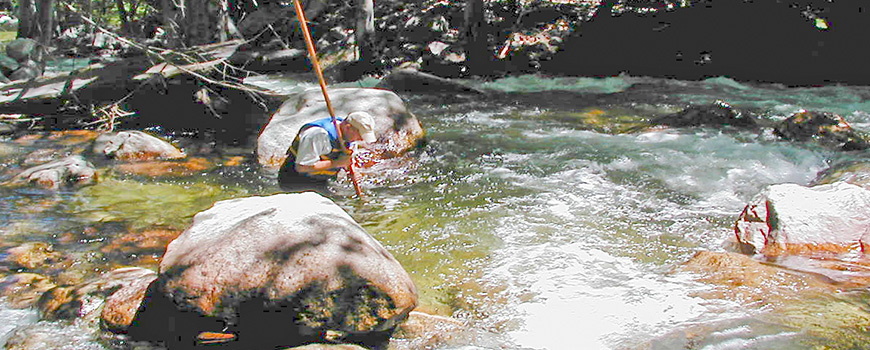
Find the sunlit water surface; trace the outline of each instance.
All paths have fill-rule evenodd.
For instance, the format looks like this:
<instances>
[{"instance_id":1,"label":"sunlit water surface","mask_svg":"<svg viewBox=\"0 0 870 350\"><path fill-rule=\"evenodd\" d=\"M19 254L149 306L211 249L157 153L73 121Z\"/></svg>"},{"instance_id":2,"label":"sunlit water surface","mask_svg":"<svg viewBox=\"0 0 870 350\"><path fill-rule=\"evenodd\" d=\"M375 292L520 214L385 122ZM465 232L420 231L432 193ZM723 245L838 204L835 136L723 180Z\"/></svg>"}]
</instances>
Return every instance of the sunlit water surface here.
<instances>
[{"instance_id":1,"label":"sunlit water surface","mask_svg":"<svg viewBox=\"0 0 870 350\"><path fill-rule=\"evenodd\" d=\"M778 141L769 130L738 131L701 128L619 131L652 117L678 111L690 104L707 104L719 99L771 119L781 119L800 109L831 111L842 115L860 130L870 122L870 89L862 87L789 88L775 85L746 85L724 78L690 82L634 77L592 78L547 78L529 76L468 83L495 92L494 98L404 95L409 108L426 127L429 143L412 154L414 166L397 169L388 162L367 170L365 201L349 198L353 191L347 181L336 184L337 202L395 255L414 278L421 295L421 310L459 318L486 336L455 340L444 348L499 347L547 349L744 349L809 349L824 344L845 349L856 342L836 342L838 336L867 341L870 337L824 317L817 319L828 332L817 332L775 316L763 305L744 305L734 300L701 298L702 292L712 287L674 270L698 251L722 251L735 219L748 200L771 183L807 184L831 163L849 155ZM113 237L133 228L164 227L184 229L193 215L221 199L279 192L273 174L261 172L251 163L237 167L222 167L194 176L168 180L122 175L107 170L100 185L55 195L44 191L2 189L2 238L7 245L35 240L48 242L89 264L95 273L143 261L128 254L111 254L99 250ZM795 303L788 316L811 318L833 307L864 307L865 293ZM33 311L0 308L0 333L9 333L14 327L37 322ZM317 85L277 76L251 80L273 89L292 92ZM9 173L31 149L5 140L0 151ZM59 236L96 225L102 231L95 237L60 241ZM227 150L221 156L251 156L253 147ZM372 86L375 81L364 81L345 86ZM50 206L50 211L28 210L37 205ZM80 348L95 346L93 341L81 340Z\"/></svg>"}]
</instances>

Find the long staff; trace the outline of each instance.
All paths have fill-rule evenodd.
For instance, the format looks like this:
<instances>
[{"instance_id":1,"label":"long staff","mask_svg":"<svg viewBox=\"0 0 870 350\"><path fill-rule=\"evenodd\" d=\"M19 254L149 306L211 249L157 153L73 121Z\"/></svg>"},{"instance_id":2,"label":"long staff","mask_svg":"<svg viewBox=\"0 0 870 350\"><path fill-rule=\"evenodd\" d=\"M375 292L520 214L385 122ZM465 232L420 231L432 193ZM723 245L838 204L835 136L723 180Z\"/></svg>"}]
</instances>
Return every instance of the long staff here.
<instances>
[{"instance_id":1,"label":"long staff","mask_svg":"<svg viewBox=\"0 0 870 350\"><path fill-rule=\"evenodd\" d=\"M338 124L337 119L328 94L325 80L318 60L313 41L308 28L307 23L301 3L301 0L294 0L295 8L300 25L306 44L314 70L318 78L324 99L333 124L337 131L339 142L343 151L347 149L343 139L342 132ZM352 159L347 168L348 173L352 180L357 196L362 197L362 191L353 170Z\"/></svg>"}]
</instances>

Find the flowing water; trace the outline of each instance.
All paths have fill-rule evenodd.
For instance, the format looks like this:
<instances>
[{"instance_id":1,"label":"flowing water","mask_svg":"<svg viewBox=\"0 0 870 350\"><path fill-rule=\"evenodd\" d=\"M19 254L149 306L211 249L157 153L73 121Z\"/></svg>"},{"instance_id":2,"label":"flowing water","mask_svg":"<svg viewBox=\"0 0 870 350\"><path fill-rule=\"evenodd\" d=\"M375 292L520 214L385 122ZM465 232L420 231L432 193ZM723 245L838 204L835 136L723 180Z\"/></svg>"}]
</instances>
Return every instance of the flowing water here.
<instances>
[{"instance_id":1,"label":"flowing water","mask_svg":"<svg viewBox=\"0 0 870 350\"><path fill-rule=\"evenodd\" d=\"M870 119L870 88L839 86L800 88L739 83L723 77L696 82L622 76L603 79L523 77L469 83L497 93L488 98L407 95L405 101L426 128L429 142L398 167L391 161L371 168L363 184L366 201L348 198L353 191L348 182L336 183L337 202L390 250L411 274L421 294L421 310L460 318L473 332L445 343L441 348L628 349L772 349L861 348L870 344L867 290L784 295L782 303L750 302L735 296L709 297L716 287L677 269L698 251L721 251L743 206L767 185L779 183L807 184L832 163L863 155L829 151L810 144L794 144L778 140L769 129L744 131L712 128L640 129L643 120L681 110L689 104L706 104L721 100L769 119L781 119L801 109L828 111L842 115L856 128L866 130ZM217 166L193 175L159 179L126 174L103 166L99 185L57 193L38 190L0 188L2 203L0 238L5 247L33 241L47 242L77 262L57 271L40 271L50 276L91 275L119 266L136 265L155 268L160 249L109 249L127 233L151 229L183 230L196 213L225 198L279 193L273 174L260 172L250 159L253 147L244 145L204 156L215 165L238 155L249 160L237 166ZM62 323L39 321L33 311L0 306L0 343L16 328L38 327L59 336L70 333ZM50 141L16 142L4 139L0 146L6 177L19 167L26 154L55 144ZM297 91L313 84L272 76L255 81L276 90ZM70 348L100 348L102 343L70 337ZM368 86L372 80L348 85Z\"/></svg>"}]
</instances>

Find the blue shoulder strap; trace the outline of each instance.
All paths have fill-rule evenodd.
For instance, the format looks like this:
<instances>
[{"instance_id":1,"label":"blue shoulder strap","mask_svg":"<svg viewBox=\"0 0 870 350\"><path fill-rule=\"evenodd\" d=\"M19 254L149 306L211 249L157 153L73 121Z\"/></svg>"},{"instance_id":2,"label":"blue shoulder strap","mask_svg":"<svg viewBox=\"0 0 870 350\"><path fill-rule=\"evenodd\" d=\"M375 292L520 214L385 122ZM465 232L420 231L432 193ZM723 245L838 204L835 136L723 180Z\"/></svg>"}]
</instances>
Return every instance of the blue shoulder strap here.
<instances>
[{"instance_id":1,"label":"blue shoulder strap","mask_svg":"<svg viewBox=\"0 0 870 350\"><path fill-rule=\"evenodd\" d=\"M320 119L304 124L301 129L302 130L306 129L309 127L319 127L325 129L334 148L338 149L340 145L338 138L338 133L334 124L331 117L328 117ZM337 122L340 123L344 118L337 118Z\"/></svg>"}]
</instances>

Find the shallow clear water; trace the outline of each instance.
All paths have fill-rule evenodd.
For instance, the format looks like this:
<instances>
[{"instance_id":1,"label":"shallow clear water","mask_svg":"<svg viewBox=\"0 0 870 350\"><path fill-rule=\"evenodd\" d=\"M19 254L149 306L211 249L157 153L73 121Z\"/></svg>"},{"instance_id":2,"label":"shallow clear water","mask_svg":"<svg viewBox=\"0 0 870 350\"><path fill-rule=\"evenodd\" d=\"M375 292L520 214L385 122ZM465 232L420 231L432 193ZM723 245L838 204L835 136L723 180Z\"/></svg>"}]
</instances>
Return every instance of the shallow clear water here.
<instances>
[{"instance_id":1,"label":"shallow clear water","mask_svg":"<svg viewBox=\"0 0 870 350\"><path fill-rule=\"evenodd\" d=\"M430 143L412 155L412 166L396 167L389 161L366 171L364 202L344 196L335 200L400 260L419 286L423 311L453 316L468 322L471 328L497 335L501 346L508 348L695 349L809 349L821 344L844 349L870 340L870 335L851 327L870 315L865 309L866 292L819 296L798 294L782 307L743 303L735 299L702 297L714 287L674 270L698 251L720 251L741 208L766 185L786 182L807 184L836 159L855 156L779 141L767 130L742 131L701 128L642 130L619 134L649 118L680 110L690 103L700 104L723 100L739 108L752 109L766 118L783 118L802 108L839 113L860 129L868 122L870 88L835 86L800 88L740 83L724 78L690 82L635 77L589 78L547 78L528 76L489 82L468 82L498 93L487 99L446 96L403 96L426 129ZM56 196L42 191L2 189L2 241L9 246L32 240L49 241L103 271L125 264L146 264L128 254L109 254L100 250L125 232L157 227L182 230L195 213L221 199L278 192L273 175L261 173L249 162L240 166L219 166L191 177L151 179L106 170L100 185ZM0 151L9 174L32 148L5 141ZM317 85L269 76L257 83L279 90L293 91ZM444 348L467 346L493 347L477 338L455 340ZM250 148L225 151L221 156L251 156ZM334 187L342 196L354 192L344 181ZM86 227L98 227L99 235L88 237ZM17 311L0 307L0 318ZM60 240L63 232L72 232L74 239ZM370 86L375 82L365 81L347 86ZM165 216L159 208L173 208Z\"/></svg>"}]
</instances>

